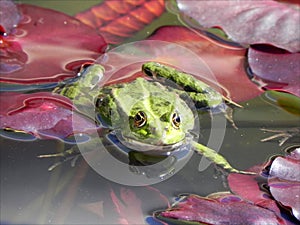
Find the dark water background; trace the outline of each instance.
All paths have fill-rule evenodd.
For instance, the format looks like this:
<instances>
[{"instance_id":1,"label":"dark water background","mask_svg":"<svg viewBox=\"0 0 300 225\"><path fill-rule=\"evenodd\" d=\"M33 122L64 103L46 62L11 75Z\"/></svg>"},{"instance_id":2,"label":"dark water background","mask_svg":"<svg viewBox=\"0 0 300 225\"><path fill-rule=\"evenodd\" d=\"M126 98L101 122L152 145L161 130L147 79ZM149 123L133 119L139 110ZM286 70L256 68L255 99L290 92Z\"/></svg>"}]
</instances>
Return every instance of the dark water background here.
<instances>
[{"instance_id":1,"label":"dark water background","mask_svg":"<svg viewBox=\"0 0 300 225\"><path fill-rule=\"evenodd\" d=\"M18 141L1 137L0 141L1 147L1 187L0 192L1 196L1 221L11 224L105 224L112 223L117 216L110 198L110 191L119 192L121 187L125 187L135 192L138 198L142 200L142 210L145 216L150 216L153 210L162 209L168 207L164 202L150 196L147 187L127 187L110 181L102 177L87 165L83 159L79 159L75 167L71 167L70 163L66 163L51 172L47 170L50 165L54 163L56 159L38 159L37 155L52 153L64 147L59 141L51 140L41 140L26 142ZM237 168L242 170L264 162L274 155L283 153L284 149L294 143L288 142L279 148L277 141L262 143L261 139L270 135L260 130L260 128L285 129L296 126L300 122L299 117L292 115L273 104L269 104L264 96L261 96L243 103L244 109L236 109L234 113L234 119L239 129L235 130L228 125L222 147L220 152ZM172 201L175 196L182 193L193 193L203 196L216 192L228 190L221 175L216 174L213 164L203 172L197 171L201 156L194 154L192 158L182 170L170 178L152 186ZM99 1L29 1L20 2L33 4L55 9L72 15L90 7ZM157 21L140 32L135 38L142 39L151 33L159 25L170 24L175 25L180 24L174 15L167 13ZM83 209L82 204L104 201L105 219L99 219L96 214ZM209 128L201 128L201 133L203 140L209 136ZM209 115L204 115L202 119L204 124Z\"/></svg>"}]
</instances>

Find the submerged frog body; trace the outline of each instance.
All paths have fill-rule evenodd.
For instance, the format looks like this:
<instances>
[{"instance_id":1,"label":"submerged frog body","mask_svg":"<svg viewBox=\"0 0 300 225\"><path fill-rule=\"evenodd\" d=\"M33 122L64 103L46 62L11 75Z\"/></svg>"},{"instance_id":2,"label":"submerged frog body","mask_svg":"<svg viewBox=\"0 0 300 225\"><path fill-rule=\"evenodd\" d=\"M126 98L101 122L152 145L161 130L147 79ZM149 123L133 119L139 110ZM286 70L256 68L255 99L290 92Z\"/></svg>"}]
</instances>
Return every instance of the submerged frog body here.
<instances>
[{"instance_id":1,"label":"submerged frog body","mask_svg":"<svg viewBox=\"0 0 300 225\"><path fill-rule=\"evenodd\" d=\"M107 86L100 88L95 85L95 81L100 80L104 71L103 67L97 64L90 67L78 81L55 90L57 92L72 99L75 103L84 106L86 102L93 99L93 103L100 122L113 130L120 142L127 147L136 151L142 151L151 154L157 154L168 153L189 142L194 149L221 167L232 172L243 172L232 168L226 159L213 150L203 145L192 140L192 131L197 120L197 114L194 114L195 107L203 109L209 109L218 107L223 104L224 97L208 85L198 80L191 75L161 64L154 62L143 63L142 70L147 78L140 77L129 83L116 84ZM83 94L82 91L86 93L88 97Z\"/></svg>"}]
</instances>

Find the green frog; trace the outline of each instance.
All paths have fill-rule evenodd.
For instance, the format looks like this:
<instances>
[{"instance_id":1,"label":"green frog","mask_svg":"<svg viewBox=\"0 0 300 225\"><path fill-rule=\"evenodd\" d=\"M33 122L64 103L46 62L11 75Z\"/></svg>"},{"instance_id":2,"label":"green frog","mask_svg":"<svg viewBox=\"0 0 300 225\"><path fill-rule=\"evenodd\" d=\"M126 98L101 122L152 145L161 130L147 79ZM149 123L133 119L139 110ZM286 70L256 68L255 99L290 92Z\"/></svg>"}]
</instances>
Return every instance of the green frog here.
<instances>
[{"instance_id":1,"label":"green frog","mask_svg":"<svg viewBox=\"0 0 300 225\"><path fill-rule=\"evenodd\" d=\"M82 109L81 113L84 113L85 105L89 103L94 105L97 122L113 131L119 141L128 148L138 152L142 152L146 155L167 155L178 149L183 145L189 143L194 150L207 158L217 165L229 172L244 173L248 173L233 168L226 159L215 151L195 141L193 137L193 130L196 122L198 124L197 113L194 113L195 108L209 110L220 107L225 113L228 119L232 121L231 116L223 106L224 100L233 103L208 85L189 74L178 70L172 67L155 62L147 62L142 65L142 71L145 76L137 78L131 82L108 85L100 88L97 84L105 72L103 67L98 64L91 65L86 70L76 81L71 83L62 85L54 90L55 92L63 95L73 100L75 105ZM65 156L73 151L50 155L45 155L40 157L59 156Z\"/></svg>"}]
</instances>

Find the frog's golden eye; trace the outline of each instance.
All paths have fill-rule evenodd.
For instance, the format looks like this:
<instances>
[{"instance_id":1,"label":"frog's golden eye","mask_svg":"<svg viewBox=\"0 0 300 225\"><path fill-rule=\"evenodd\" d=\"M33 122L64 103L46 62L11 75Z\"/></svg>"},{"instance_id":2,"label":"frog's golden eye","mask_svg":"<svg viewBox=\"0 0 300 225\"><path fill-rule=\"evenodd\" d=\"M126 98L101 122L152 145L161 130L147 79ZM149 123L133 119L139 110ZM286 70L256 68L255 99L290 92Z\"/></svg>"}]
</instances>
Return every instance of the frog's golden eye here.
<instances>
[{"instance_id":1,"label":"frog's golden eye","mask_svg":"<svg viewBox=\"0 0 300 225\"><path fill-rule=\"evenodd\" d=\"M138 128L139 128L143 127L146 123L147 122L147 118L146 114L142 111L139 111L134 117L134 126Z\"/></svg>"},{"instance_id":2,"label":"frog's golden eye","mask_svg":"<svg viewBox=\"0 0 300 225\"><path fill-rule=\"evenodd\" d=\"M179 129L180 128L181 120L179 114L176 112L175 111L172 115L171 120L172 125L175 129Z\"/></svg>"}]
</instances>

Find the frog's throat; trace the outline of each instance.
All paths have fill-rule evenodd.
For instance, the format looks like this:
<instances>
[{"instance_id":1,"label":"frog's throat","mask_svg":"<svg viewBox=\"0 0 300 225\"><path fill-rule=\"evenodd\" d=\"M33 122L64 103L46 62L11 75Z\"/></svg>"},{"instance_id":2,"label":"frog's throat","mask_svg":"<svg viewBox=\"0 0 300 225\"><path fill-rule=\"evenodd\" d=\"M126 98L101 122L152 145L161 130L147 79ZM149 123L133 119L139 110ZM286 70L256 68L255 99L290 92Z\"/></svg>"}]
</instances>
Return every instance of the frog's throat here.
<instances>
[{"instance_id":1,"label":"frog's throat","mask_svg":"<svg viewBox=\"0 0 300 225\"><path fill-rule=\"evenodd\" d=\"M120 132L116 132L116 135L119 141L125 146L133 150L139 151L140 152L144 152L149 154L153 154L157 155L164 154L164 155L177 150L181 148L180 147L186 144L187 140L185 139L182 140L173 144L163 144L159 145L146 143L141 141L127 137L126 137Z\"/></svg>"}]
</instances>

